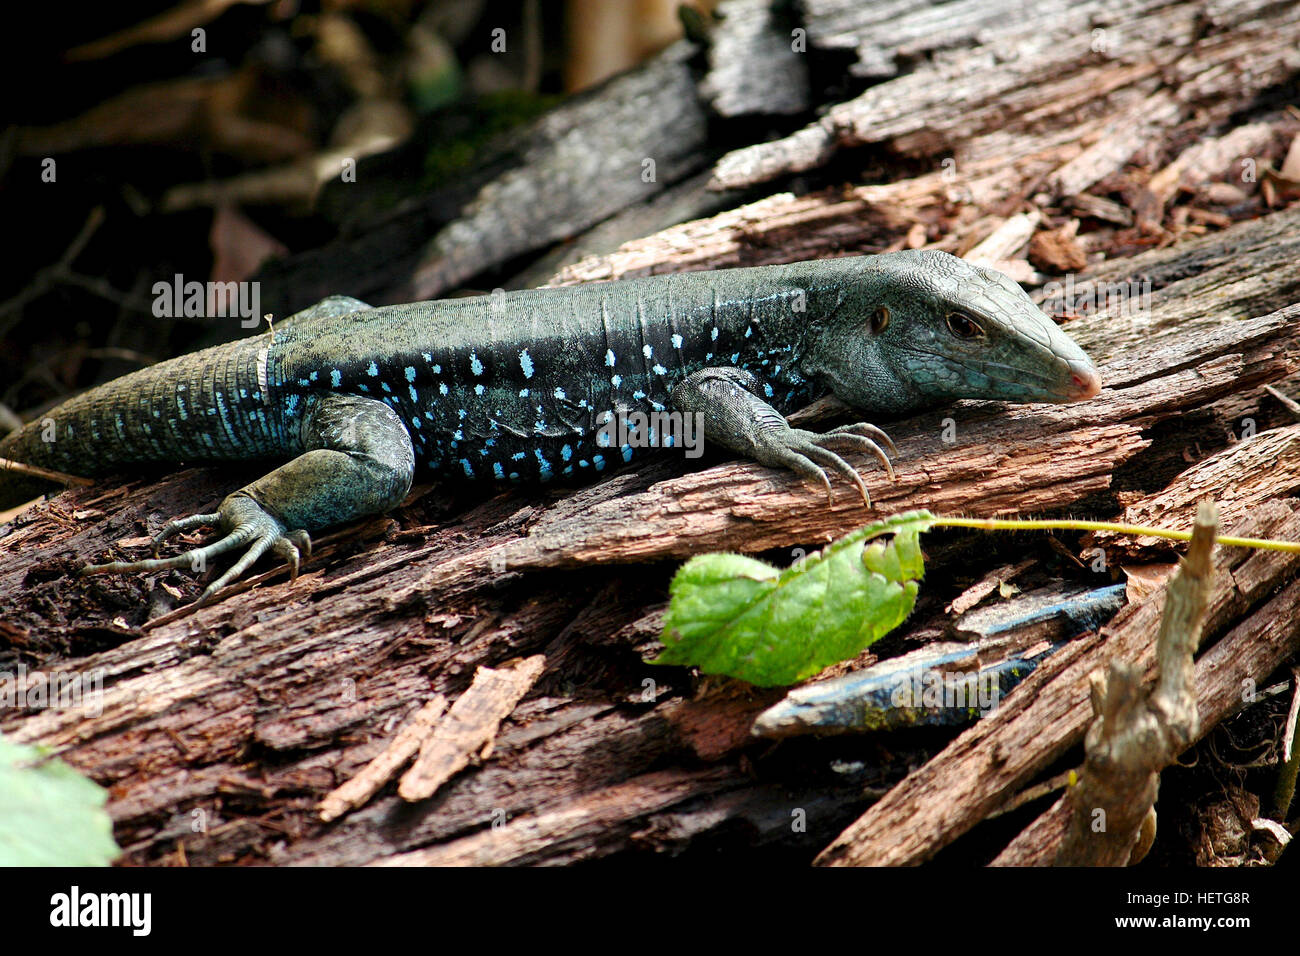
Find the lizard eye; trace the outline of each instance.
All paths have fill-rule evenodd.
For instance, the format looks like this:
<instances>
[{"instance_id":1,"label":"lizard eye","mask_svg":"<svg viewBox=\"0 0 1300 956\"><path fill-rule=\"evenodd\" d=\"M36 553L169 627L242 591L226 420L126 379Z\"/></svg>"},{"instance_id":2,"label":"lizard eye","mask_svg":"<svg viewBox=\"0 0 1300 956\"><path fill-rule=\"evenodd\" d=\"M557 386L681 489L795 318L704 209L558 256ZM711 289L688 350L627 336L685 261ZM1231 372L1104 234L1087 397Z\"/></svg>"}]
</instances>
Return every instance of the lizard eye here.
<instances>
[{"instance_id":1,"label":"lizard eye","mask_svg":"<svg viewBox=\"0 0 1300 956\"><path fill-rule=\"evenodd\" d=\"M969 316L963 312L955 311L948 314L947 319L947 325L950 331L959 338L970 339L983 335L983 329Z\"/></svg>"},{"instance_id":2,"label":"lizard eye","mask_svg":"<svg viewBox=\"0 0 1300 956\"><path fill-rule=\"evenodd\" d=\"M887 307L881 306L876 309L871 318L871 330L873 335L878 335L886 329L890 320L890 313Z\"/></svg>"}]
</instances>

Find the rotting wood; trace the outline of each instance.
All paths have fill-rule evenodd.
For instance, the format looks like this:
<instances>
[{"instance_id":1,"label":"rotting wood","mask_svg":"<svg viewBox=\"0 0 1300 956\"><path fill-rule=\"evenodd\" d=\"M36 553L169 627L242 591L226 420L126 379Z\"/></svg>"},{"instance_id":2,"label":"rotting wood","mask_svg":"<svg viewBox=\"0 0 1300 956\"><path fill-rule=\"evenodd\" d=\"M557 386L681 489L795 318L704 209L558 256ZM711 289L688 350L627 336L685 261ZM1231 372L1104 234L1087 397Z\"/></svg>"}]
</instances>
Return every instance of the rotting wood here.
<instances>
[{"instance_id":1,"label":"rotting wood","mask_svg":"<svg viewBox=\"0 0 1300 956\"><path fill-rule=\"evenodd\" d=\"M1198 734L1199 720L1195 704L1194 656L1200 642L1204 614L1212 585L1214 541L1219 519L1211 501L1200 502L1192 537L1178 571L1165 587L1165 603L1156 640L1157 679L1149 694L1143 689L1140 671L1124 659L1112 659L1107 671L1090 674L1093 720L1085 736L1086 759L1077 781L1065 794L1072 822L1056 853L1056 865L1124 866L1141 861L1155 837L1155 804L1161 771L1172 764Z\"/></svg>"},{"instance_id":2,"label":"rotting wood","mask_svg":"<svg viewBox=\"0 0 1300 956\"><path fill-rule=\"evenodd\" d=\"M1089 715L1087 676L1113 658L1129 660L1149 679L1156 663L1154 642L1165 598L1164 588L1145 601L1125 608L1097 637L1080 639L1043 663L1005 703L884 797L821 853L817 861L824 865L904 865L922 862L975 826L1082 739ZM1295 579L1300 555L1221 549L1215 560L1215 581L1206 616L1205 634L1211 635L1247 615L1198 662L1198 706L1208 727L1239 702L1240 678L1265 676L1300 645L1300 618L1295 612L1300 586ZM1271 502L1230 527L1229 534L1300 540L1300 516L1288 502ZM1225 668L1225 643L1242 655Z\"/></svg>"},{"instance_id":3,"label":"rotting wood","mask_svg":"<svg viewBox=\"0 0 1300 956\"><path fill-rule=\"evenodd\" d=\"M956 615L961 615L975 607L1004 584L1010 582L1037 563L1037 559L1028 559L1011 566L1004 566L989 572L965 590L947 606L946 611Z\"/></svg>"},{"instance_id":4,"label":"rotting wood","mask_svg":"<svg viewBox=\"0 0 1300 956\"><path fill-rule=\"evenodd\" d=\"M1268 502L1300 488L1300 425L1291 425L1260 433L1230 446L1194 465L1180 475L1166 488L1127 506L1121 519L1124 523L1183 531L1192 529L1196 502L1207 496L1221 500L1224 514L1243 515ZM1118 555L1125 556L1169 550L1168 540L1142 536L1134 537L1098 532L1091 535L1088 543L1104 548L1112 562Z\"/></svg>"},{"instance_id":5,"label":"rotting wood","mask_svg":"<svg viewBox=\"0 0 1300 956\"><path fill-rule=\"evenodd\" d=\"M587 257L561 269L550 285L643 276L672 271L771 264L782 261L840 255L846 250L873 252L912 246L907 235L919 224L942 223L946 238L935 246L958 252L959 240L970 236L985 209L1020 205L1034 185L1065 161L1072 139L1057 144L1032 141L1014 144L1021 151L1009 156L1001 152L965 162L956 176L943 169L893 183L821 191L801 196L781 192L708 218L688 222L624 244L612 253ZM1099 278L1140 259L1153 265L1184 260L1187 254L1181 246L1097 266L1089 270ZM1291 209L1279 223L1274 215L1236 226L1249 226L1282 239L1289 235L1284 223L1296 214ZM1201 249L1230 248L1218 234L1191 240ZM1122 214L1131 218L1133 212L1121 206Z\"/></svg>"},{"instance_id":6,"label":"rotting wood","mask_svg":"<svg viewBox=\"0 0 1300 956\"><path fill-rule=\"evenodd\" d=\"M795 114L805 112L812 105L804 56L793 48L789 26L780 22L781 15L770 0L727 0L719 4L716 12L721 21L712 28L707 55L710 70L700 83L700 94L717 115L728 118L767 114Z\"/></svg>"},{"instance_id":7,"label":"rotting wood","mask_svg":"<svg viewBox=\"0 0 1300 956\"><path fill-rule=\"evenodd\" d=\"M1238 623L1201 655L1196 664L1197 709L1200 716L1201 735L1244 706L1242 687L1256 685L1300 648L1300 580L1294 579ZM1068 817L1063 798L1053 805L1009 843L992 863L998 866L1040 866L1050 864L1066 828ZM1242 575L1241 592L1267 596L1274 580L1270 570L1272 563L1256 554L1232 573Z\"/></svg>"},{"instance_id":8,"label":"rotting wood","mask_svg":"<svg viewBox=\"0 0 1300 956\"><path fill-rule=\"evenodd\" d=\"M738 781L722 770L687 771L678 769L648 774L608 788L593 797L580 797L547 811L514 820L443 847L433 847L390 857L381 862L387 866L471 866L516 865L553 860L558 853L566 864L600 855L602 844L612 839L629 839L639 827L634 825L643 817L726 786L735 787Z\"/></svg>"},{"instance_id":9,"label":"rotting wood","mask_svg":"<svg viewBox=\"0 0 1300 956\"><path fill-rule=\"evenodd\" d=\"M973 6L968 3L943 5L956 34L976 39L973 48L956 49L919 66L915 71L872 87L853 100L833 106L819 121L783 139L743 148L724 156L715 167L715 187L733 188L812 169L827 162L839 148L879 143L908 155L956 152L958 169L980 150L970 144L981 135L1007 143L1040 124L1071 127L1067 140L1079 143L1082 134L1095 131L1096 141L1071 170L1054 181L1061 196L1081 191L1124 163L1143 142L1134 129L1166 127L1191 116L1200 100L1213 100L1234 85L1248 97L1284 80L1300 65L1300 11L1261 0L1210 8L1199 0L1096 0L1084 3L1011 4L987 25L964 22L956 10ZM908 11L870 38L895 37L909 19ZM1106 124L1094 127L1087 119L1105 102ZM1142 105L1152 95L1162 104L1148 113ZM1008 64L997 54L1010 48L1018 53ZM982 3L980 17L993 15L998 7ZM1173 79L1172 95L1163 94L1164 75ZM1134 123L1111 123L1116 115L1130 115ZM1105 23L1100 40L1093 31L1100 17ZM933 17L922 10L920 23Z\"/></svg>"}]
</instances>

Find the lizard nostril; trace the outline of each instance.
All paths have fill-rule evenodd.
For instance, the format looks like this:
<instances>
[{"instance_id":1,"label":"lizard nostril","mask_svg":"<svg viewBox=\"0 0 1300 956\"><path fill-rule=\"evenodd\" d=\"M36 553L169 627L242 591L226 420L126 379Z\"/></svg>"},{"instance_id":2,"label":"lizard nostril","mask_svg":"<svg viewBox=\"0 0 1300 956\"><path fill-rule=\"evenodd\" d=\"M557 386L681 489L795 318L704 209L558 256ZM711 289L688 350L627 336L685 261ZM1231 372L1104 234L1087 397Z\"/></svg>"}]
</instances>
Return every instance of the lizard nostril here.
<instances>
[{"instance_id":1,"label":"lizard nostril","mask_svg":"<svg viewBox=\"0 0 1300 956\"><path fill-rule=\"evenodd\" d=\"M1075 393L1072 397L1076 400L1082 400L1091 398L1097 395L1101 389L1101 382L1099 374L1096 369L1090 366L1081 367L1073 362L1071 379L1075 389Z\"/></svg>"}]
</instances>

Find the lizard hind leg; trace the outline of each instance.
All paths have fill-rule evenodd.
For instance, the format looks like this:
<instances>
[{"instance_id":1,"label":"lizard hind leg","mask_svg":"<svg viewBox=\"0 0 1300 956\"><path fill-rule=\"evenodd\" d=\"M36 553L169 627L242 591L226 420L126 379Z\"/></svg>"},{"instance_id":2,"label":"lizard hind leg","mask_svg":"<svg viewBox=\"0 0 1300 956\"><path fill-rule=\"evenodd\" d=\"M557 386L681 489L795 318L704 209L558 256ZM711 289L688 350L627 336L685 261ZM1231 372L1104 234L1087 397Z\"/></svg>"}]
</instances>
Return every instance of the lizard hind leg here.
<instances>
[{"instance_id":1,"label":"lizard hind leg","mask_svg":"<svg viewBox=\"0 0 1300 956\"><path fill-rule=\"evenodd\" d=\"M410 488L414 472L414 453L411 439L397 414L381 401L348 394L316 394L307 400L302 422L298 456L262 478L227 496L215 514L196 515L169 522L154 539L154 549L170 536L204 525L216 525L224 534L219 540L170 558L110 563L85 567L81 573L143 572L187 568L203 570L211 558L244 549L234 565L204 590L197 603L203 604L241 575L268 550L287 561L295 579L302 559L311 555L310 532L371 514L380 514L400 503Z\"/></svg>"}]
</instances>

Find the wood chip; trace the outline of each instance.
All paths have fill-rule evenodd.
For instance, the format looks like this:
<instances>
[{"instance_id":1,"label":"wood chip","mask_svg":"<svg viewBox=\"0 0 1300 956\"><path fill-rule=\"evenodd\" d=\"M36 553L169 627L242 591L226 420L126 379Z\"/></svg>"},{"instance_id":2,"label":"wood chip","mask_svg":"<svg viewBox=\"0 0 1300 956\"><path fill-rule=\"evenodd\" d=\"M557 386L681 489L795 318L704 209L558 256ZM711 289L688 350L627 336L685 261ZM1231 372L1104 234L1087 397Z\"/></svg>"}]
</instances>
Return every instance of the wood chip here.
<instances>
[{"instance_id":1,"label":"wood chip","mask_svg":"<svg viewBox=\"0 0 1300 956\"><path fill-rule=\"evenodd\" d=\"M414 756L446 708L447 701L443 695L437 694L425 704L401 730L385 750L373 759L355 776L323 798L317 807L323 822L330 822L352 809L362 806L381 789L396 772Z\"/></svg>"},{"instance_id":2,"label":"wood chip","mask_svg":"<svg viewBox=\"0 0 1300 956\"><path fill-rule=\"evenodd\" d=\"M1087 258L1083 249L1075 238L1066 234L1064 230L1038 232L1032 238L1028 252L1028 259L1035 267L1046 272L1058 274L1083 271L1087 264Z\"/></svg>"},{"instance_id":3,"label":"wood chip","mask_svg":"<svg viewBox=\"0 0 1300 956\"><path fill-rule=\"evenodd\" d=\"M1291 142L1287 155L1279 172L1281 177L1293 181L1300 182L1300 135L1297 135Z\"/></svg>"},{"instance_id":4,"label":"wood chip","mask_svg":"<svg viewBox=\"0 0 1300 956\"><path fill-rule=\"evenodd\" d=\"M1037 563L1037 559L1030 558L1015 565L1003 566L991 572L965 590L946 607L946 612L960 615L973 608L999 588L1001 584L1012 580Z\"/></svg>"},{"instance_id":5,"label":"wood chip","mask_svg":"<svg viewBox=\"0 0 1300 956\"><path fill-rule=\"evenodd\" d=\"M1250 198L1248 193L1243 189L1235 184L1223 182L1212 182L1204 184L1196 190L1196 198L1205 204L1219 206L1234 206L1247 202Z\"/></svg>"},{"instance_id":6,"label":"wood chip","mask_svg":"<svg viewBox=\"0 0 1300 956\"><path fill-rule=\"evenodd\" d=\"M1233 220L1229 216L1209 210L1197 208L1189 208L1188 214L1192 221L1209 225L1219 228L1226 228L1231 225Z\"/></svg>"},{"instance_id":7,"label":"wood chip","mask_svg":"<svg viewBox=\"0 0 1300 956\"><path fill-rule=\"evenodd\" d=\"M471 686L457 700L423 743L414 764L401 779L398 792L403 799L414 802L428 798L445 782L469 763L472 756L490 746L501 723L533 685L544 670L546 659L544 655L536 655L501 668L479 667Z\"/></svg>"},{"instance_id":8,"label":"wood chip","mask_svg":"<svg viewBox=\"0 0 1300 956\"><path fill-rule=\"evenodd\" d=\"M1128 603L1136 603L1146 599L1149 595L1162 588L1177 569L1177 563L1152 563L1139 565L1122 565L1121 570L1126 574L1126 588Z\"/></svg>"},{"instance_id":9,"label":"wood chip","mask_svg":"<svg viewBox=\"0 0 1300 956\"><path fill-rule=\"evenodd\" d=\"M1068 198L1066 206L1074 214L1113 223L1126 228L1132 226L1134 219L1132 211L1116 201L1086 193L1080 193Z\"/></svg>"},{"instance_id":10,"label":"wood chip","mask_svg":"<svg viewBox=\"0 0 1300 956\"><path fill-rule=\"evenodd\" d=\"M990 266L997 262L1011 258L1029 241L1041 217L1038 211L1027 214L1019 214L1008 219L996 228L994 232L965 254L964 258L970 262Z\"/></svg>"}]
</instances>

